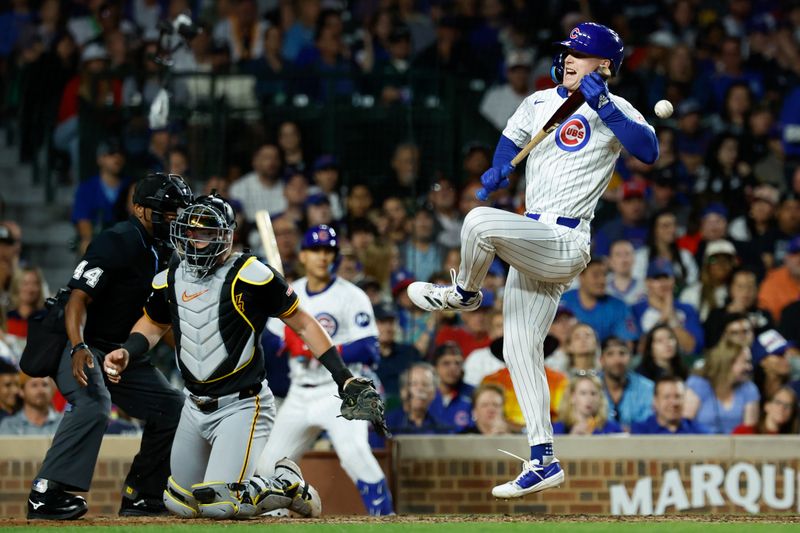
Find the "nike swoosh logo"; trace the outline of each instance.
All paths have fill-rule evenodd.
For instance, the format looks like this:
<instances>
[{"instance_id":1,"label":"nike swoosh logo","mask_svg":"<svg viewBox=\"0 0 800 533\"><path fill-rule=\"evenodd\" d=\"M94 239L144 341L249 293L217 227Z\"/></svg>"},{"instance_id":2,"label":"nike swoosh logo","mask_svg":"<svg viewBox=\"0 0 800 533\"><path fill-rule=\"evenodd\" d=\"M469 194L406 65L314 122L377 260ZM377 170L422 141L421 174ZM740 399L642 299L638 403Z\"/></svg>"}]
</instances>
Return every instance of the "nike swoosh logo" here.
<instances>
[{"instance_id":1,"label":"nike swoosh logo","mask_svg":"<svg viewBox=\"0 0 800 533\"><path fill-rule=\"evenodd\" d=\"M34 510L38 510L38 508L44 505L44 502L33 502L33 501L29 499L29 503L30 503Z\"/></svg>"},{"instance_id":2,"label":"nike swoosh logo","mask_svg":"<svg viewBox=\"0 0 800 533\"><path fill-rule=\"evenodd\" d=\"M380 498L372 500L372 504L373 506L377 506L381 504L385 499L385 497L380 497Z\"/></svg>"},{"instance_id":3,"label":"nike swoosh logo","mask_svg":"<svg viewBox=\"0 0 800 533\"><path fill-rule=\"evenodd\" d=\"M181 297L183 302L188 302L208 292L208 289L206 289L190 295L188 295L185 290Z\"/></svg>"},{"instance_id":4,"label":"nike swoosh logo","mask_svg":"<svg viewBox=\"0 0 800 533\"><path fill-rule=\"evenodd\" d=\"M544 101L542 100L535 100L534 103L534 105L541 104L539 103L544 103Z\"/></svg>"},{"instance_id":5,"label":"nike swoosh logo","mask_svg":"<svg viewBox=\"0 0 800 533\"><path fill-rule=\"evenodd\" d=\"M142 499L142 500L135 501L132 505L135 507L137 507L145 504L145 500Z\"/></svg>"}]
</instances>

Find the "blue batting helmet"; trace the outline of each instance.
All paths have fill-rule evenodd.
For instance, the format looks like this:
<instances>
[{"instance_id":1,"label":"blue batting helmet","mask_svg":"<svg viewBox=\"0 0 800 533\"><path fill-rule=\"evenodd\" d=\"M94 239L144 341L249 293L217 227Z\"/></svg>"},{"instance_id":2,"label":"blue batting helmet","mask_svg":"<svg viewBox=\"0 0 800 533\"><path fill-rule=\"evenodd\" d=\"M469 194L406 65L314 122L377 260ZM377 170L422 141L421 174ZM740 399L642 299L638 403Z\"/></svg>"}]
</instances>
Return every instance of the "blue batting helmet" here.
<instances>
[{"instance_id":1,"label":"blue batting helmet","mask_svg":"<svg viewBox=\"0 0 800 533\"><path fill-rule=\"evenodd\" d=\"M324 248L331 248L338 252L338 241L336 233L334 229L326 225L319 225L309 229L305 234L301 243L301 249Z\"/></svg>"},{"instance_id":2,"label":"blue batting helmet","mask_svg":"<svg viewBox=\"0 0 800 533\"><path fill-rule=\"evenodd\" d=\"M591 22L583 22L572 29L568 39L554 43L567 49L555 55L551 69L551 77L555 83L560 83L563 79L564 60L569 51L574 51L593 56L609 59L611 63L611 70L614 75L618 73L624 57L624 45L618 34L613 30L603 25Z\"/></svg>"}]
</instances>

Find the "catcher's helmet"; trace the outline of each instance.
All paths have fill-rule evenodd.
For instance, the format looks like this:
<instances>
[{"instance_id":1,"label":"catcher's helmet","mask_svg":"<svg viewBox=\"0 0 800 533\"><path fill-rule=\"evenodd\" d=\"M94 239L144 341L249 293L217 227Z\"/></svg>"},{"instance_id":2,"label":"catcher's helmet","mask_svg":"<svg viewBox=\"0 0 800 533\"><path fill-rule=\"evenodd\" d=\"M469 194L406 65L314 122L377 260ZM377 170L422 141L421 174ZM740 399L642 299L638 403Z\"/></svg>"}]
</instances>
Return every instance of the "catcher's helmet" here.
<instances>
[{"instance_id":1,"label":"catcher's helmet","mask_svg":"<svg viewBox=\"0 0 800 533\"><path fill-rule=\"evenodd\" d=\"M301 243L301 249L330 248L338 252L338 242L337 235L334 229L326 225L319 225L309 229L305 234Z\"/></svg>"},{"instance_id":2,"label":"catcher's helmet","mask_svg":"<svg viewBox=\"0 0 800 533\"><path fill-rule=\"evenodd\" d=\"M555 83L559 83L563 80L564 60L569 51L574 51L610 60L612 74L616 75L620 69L624 56L624 45L618 34L613 30L603 25L591 22L583 22L572 29L568 39L553 43L565 48L554 57L553 64L551 68L551 77Z\"/></svg>"},{"instance_id":3,"label":"catcher's helmet","mask_svg":"<svg viewBox=\"0 0 800 533\"><path fill-rule=\"evenodd\" d=\"M193 193L182 177L176 174L166 175L159 173L149 175L137 183L134 190L133 203L152 209L152 218L154 238L161 243L170 244L170 218L164 215L168 213L179 214L181 210L189 206L193 200Z\"/></svg>"},{"instance_id":4,"label":"catcher's helmet","mask_svg":"<svg viewBox=\"0 0 800 533\"><path fill-rule=\"evenodd\" d=\"M172 244L183 262L183 269L199 278L206 276L232 248L233 234L236 227L235 214L229 203L215 192L210 195L200 197L188 207L182 211L177 220L172 224L171 233Z\"/></svg>"}]
</instances>

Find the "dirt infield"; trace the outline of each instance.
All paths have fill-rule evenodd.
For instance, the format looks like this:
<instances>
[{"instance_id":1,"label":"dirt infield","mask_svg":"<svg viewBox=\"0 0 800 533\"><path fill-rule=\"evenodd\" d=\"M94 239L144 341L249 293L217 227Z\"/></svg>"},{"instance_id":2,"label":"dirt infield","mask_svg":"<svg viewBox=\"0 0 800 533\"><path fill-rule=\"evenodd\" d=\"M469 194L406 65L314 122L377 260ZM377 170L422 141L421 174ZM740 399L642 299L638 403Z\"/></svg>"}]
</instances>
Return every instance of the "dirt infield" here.
<instances>
[{"instance_id":1,"label":"dirt infield","mask_svg":"<svg viewBox=\"0 0 800 533\"><path fill-rule=\"evenodd\" d=\"M418 523L422 524L468 522L503 522L536 523L559 522L653 523L666 522L731 523L763 523L800 524L800 515L740 515L684 514L682 515L648 516L565 515L433 515L429 516L413 515L400 515L388 517L350 516L331 516L318 519L260 518L247 521L219 521L214 523L226 524L260 523L267 524L303 524L326 523L336 524L387 523ZM0 518L0 527L35 525L41 527L79 526L83 527L102 526L120 526L189 524L193 522L170 517L125 518L101 516L82 519L70 522L48 521L29 521L23 518Z\"/></svg>"}]
</instances>

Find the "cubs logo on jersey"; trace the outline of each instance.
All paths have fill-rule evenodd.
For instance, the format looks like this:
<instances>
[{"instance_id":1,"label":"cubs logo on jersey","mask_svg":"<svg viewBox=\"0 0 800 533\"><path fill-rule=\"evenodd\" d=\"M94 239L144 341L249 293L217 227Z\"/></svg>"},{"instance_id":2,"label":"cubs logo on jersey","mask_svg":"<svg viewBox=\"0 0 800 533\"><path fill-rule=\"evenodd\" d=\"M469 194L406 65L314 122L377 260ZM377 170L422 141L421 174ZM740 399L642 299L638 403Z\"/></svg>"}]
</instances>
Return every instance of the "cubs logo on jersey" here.
<instances>
[{"instance_id":1,"label":"cubs logo on jersey","mask_svg":"<svg viewBox=\"0 0 800 533\"><path fill-rule=\"evenodd\" d=\"M338 329L338 323L334 316L328 313L323 312L316 315L315 318L325 330L329 336L334 337Z\"/></svg>"},{"instance_id":2,"label":"cubs logo on jersey","mask_svg":"<svg viewBox=\"0 0 800 533\"><path fill-rule=\"evenodd\" d=\"M579 150L587 144L591 135L590 127L587 119L583 115L577 114L568 118L556 131L555 138L557 146L563 150L569 152L574 152Z\"/></svg>"}]
</instances>

